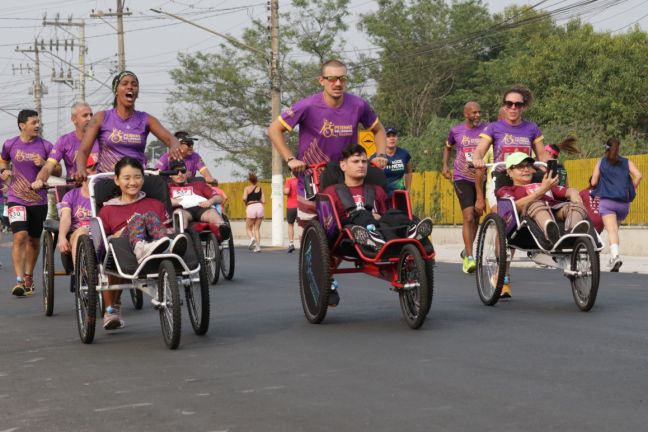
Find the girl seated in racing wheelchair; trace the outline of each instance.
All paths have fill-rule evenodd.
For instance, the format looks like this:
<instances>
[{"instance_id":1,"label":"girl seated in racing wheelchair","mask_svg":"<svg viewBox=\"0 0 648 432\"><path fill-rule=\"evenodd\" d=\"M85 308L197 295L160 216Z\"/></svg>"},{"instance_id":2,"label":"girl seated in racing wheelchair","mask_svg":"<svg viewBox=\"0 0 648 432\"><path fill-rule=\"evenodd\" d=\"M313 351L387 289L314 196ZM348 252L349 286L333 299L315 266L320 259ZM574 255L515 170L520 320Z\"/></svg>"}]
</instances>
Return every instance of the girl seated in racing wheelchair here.
<instances>
[{"instance_id":1,"label":"girl seated in racing wheelchair","mask_svg":"<svg viewBox=\"0 0 648 432\"><path fill-rule=\"evenodd\" d=\"M590 225L587 219L587 212L583 204L577 189L558 186L559 176L553 171L548 169L541 183L533 183L532 179L535 172L534 166L535 160L527 154L522 152L516 152L509 155L505 162L508 174L514 185L500 187L496 192L497 198L510 198L514 200L516 208L521 215L531 218L542 231L547 241L552 246L559 240L562 234L556 220L565 221L565 232L583 234L589 231Z\"/></svg>"},{"instance_id":2,"label":"girl seated in racing wheelchair","mask_svg":"<svg viewBox=\"0 0 648 432\"><path fill-rule=\"evenodd\" d=\"M169 215L163 203L158 200L146 196L142 189L144 182L144 169L139 161L130 157L123 157L115 166L115 173L114 182L119 189L117 196L105 202L98 215L102 222L107 237L126 237L139 264L150 255L163 253L168 250L172 253L182 256L187 248L188 242L185 234L178 234L171 240L169 235L172 231L168 228L171 220ZM121 317L120 290L102 292L104 305L106 309L103 326L107 330L121 328L125 325Z\"/></svg>"}]
</instances>

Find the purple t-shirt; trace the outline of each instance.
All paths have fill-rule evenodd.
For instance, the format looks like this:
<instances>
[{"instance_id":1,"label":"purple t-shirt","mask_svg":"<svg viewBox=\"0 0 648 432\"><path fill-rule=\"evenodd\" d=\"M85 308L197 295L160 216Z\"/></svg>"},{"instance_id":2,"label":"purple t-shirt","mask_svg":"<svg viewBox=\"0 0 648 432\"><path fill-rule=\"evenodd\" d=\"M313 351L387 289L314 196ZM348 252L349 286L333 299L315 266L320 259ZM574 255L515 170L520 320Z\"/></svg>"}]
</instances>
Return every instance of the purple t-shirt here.
<instances>
[{"instance_id":1,"label":"purple t-shirt","mask_svg":"<svg viewBox=\"0 0 648 432\"><path fill-rule=\"evenodd\" d=\"M66 177L72 177L77 173L76 157L81 141L77 136L75 130L60 137L55 144L53 149L48 158L50 160L57 163L63 160L66 167ZM96 140L91 150L91 154L96 161L98 156L99 148L98 142Z\"/></svg>"},{"instance_id":2,"label":"purple t-shirt","mask_svg":"<svg viewBox=\"0 0 648 432\"><path fill-rule=\"evenodd\" d=\"M367 101L349 93L344 94L342 105L338 108L333 108L325 103L322 92L304 98L280 115L279 120L285 128L291 131L299 124L299 142L297 158L308 164L340 160L342 151L347 145L358 142L358 124L362 124L366 129L372 129L379 120ZM298 192L303 194L303 174L299 174L298 179Z\"/></svg>"},{"instance_id":3,"label":"purple t-shirt","mask_svg":"<svg viewBox=\"0 0 648 432\"><path fill-rule=\"evenodd\" d=\"M454 180L465 180L475 183L476 174L474 169L467 164L472 163L472 156L481 139L480 135L487 125L480 124L470 129L464 122L451 128L448 136L447 143L448 146L455 146L456 152L454 164Z\"/></svg>"},{"instance_id":4,"label":"purple t-shirt","mask_svg":"<svg viewBox=\"0 0 648 432\"><path fill-rule=\"evenodd\" d=\"M543 135L541 131L535 123L524 121L517 125L512 125L503 120L498 121L488 124L482 132L481 137L486 138L493 143L494 162L503 162L509 154L516 152L523 152L532 155L533 149L533 144L543 139Z\"/></svg>"},{"instance_id":5,"label":"purple t-shirt","mask_svg":"<svg viewBox=\"0 0 648 432\"><path fill-rule=\"evenodd\" d=\"M120 118L115 108L104 111L105 115L99 133L99 151L97 172L112 172L116 163L124 157L128 156L136 159L146 166L147 158L144 152L149 131L148 122L148 114L144 112L136 111L127 119Z\"/></svg>"},{"instance_id":6,"label":"purple t-shirt","mask_svg":"<svg viewBox=\"0 0 648 432\"><path fill-rule=\"evenodd\" d=\"M44 188L38 191L31 190L31 183L36 179L41 167L34 165L34 160L38 155L43 161L46 161L53 147L51 143L39 137L28 143L23 142L19 136L6 140L3 146L1 156L3 161L12 163L12 174L10 182L8 186L8 198L7 202L14 202L27 206L42 205L47 204L47 192Z\"/></svg>"},{"instance_id":7,"label":"purple t-shirt","mask_svg":"<svg viewBox=\"0 0 648 432\"><path fill-rule=\"evenodd\" d=\"M91 205L89 197L85 197L82 192L82 187L78 187L66 193L57 205L58 210L60 215L63 209L70 209L71 213L71 231L73 231L80 227L87 226L89 225L91 216Z\"/></svg>"},{"instance_id":8,"label":"purple t-shirt","mask_svg":"<svg viewBox=\"0 0 648 432\"><path fill-rule=\"evenodd\" d=\"M187 173L188 177L195 177L197 172L200 172L206 166L199 154L194 151L191 155L189 155L184 158L184 162L187 169ZM155 167L162 170L170 170L170 154L167 152L162 155Z\"/></svg>"}]
</instances>

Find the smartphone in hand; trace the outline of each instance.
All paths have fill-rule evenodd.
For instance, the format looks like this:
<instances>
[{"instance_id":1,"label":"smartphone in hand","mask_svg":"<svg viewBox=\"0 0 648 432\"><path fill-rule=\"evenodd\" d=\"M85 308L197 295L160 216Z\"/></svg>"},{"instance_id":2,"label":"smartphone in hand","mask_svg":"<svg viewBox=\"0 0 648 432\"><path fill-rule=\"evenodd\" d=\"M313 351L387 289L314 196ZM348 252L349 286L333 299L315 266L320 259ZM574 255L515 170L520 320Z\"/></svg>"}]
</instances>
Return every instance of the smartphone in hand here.
<instances>
[{"instance_id":1,"label":"smartphone in hand","mask_svg":"<svg viewBox=\"0 0 648 432\"><path fill-rule=\"evenodd\" d=\"M547 172L549 173L549 177L555 177L557 174L558 165L558 161L555 159L551 159L547 161Z\"/></svg>"}]
</instances>

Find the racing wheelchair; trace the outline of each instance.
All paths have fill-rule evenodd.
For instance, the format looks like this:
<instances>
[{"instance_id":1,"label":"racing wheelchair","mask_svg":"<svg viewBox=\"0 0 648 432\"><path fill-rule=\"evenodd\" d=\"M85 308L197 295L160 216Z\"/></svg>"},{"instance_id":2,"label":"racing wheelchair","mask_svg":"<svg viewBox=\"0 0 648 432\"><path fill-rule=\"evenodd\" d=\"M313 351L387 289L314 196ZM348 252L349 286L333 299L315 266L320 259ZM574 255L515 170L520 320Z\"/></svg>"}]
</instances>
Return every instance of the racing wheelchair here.
<instances>
[{"instance_id":1,"label":"racing wheelchair","mask_svg":"<svg viewBox=\"0 0 648 432\"><path fill-rule=\"evenodd\" d=\"M423 324L431 306L433 293L433 270L435 254L431 242L427 248L418 240L411 238L398 238L387 241L375 254L370 254L354 241L349 228L342 226L339 215L329 195L316 192L324 189L330 184L343 182L339 165L334 163L322 164L309 166L311 172L306 179L307 196L314 199L317 211L317 218L310 221L303 227L299 261L299 279L301 300L306 319L313 324L320 324L327 314L333 274L364 273L389 282L392 290L398 293L403 318L410 328L417 329ZM392 207L403 211L412 220L412 211L408 193L404 191L395 191L392 197ZM386 184L383 170L370 166L365 182L382 186ZM340 268L342 262L352 263L350 267Z\"/></svg>"},{"instance_id":2,"label":"racing wheelchair","mask_svg":"<svg viewBox=\"0 0 648 432\"><path fill-rule=\"evenodd\" d=\"M196 221L189 223L189 230L196 231L201 241L206 266L210 284L217 284L221 274L227 280L232 280L234 276L235 266L235 257L234 240L230 230L223 230L217 225ZM225 224L230 225L230 221L224 212L219 212ZM188 179L188 182L205 181L204 177L195 177Z\"/></svg>"},{"instance_id":3,"label":"racing wheelchair","mask_svg":"<svg viewBox=\"0 0 648 432\"><path fill-rule=\"evenodd\" d=\"M189 245L186 252L182 257L172 253L152 254L138 264L126 238L120 237L107 239L101 220L97 216L102 204L113 193L114 185L112 181L113 173L102 173L89 176L89 185L92 216L90 223L90 236L83 235L79 238L76 252L77 256L75 274L75 300L78 331L82 342L88 344L93 342L97 317L97 306L101 292L109 290L134 289L151 297L151 304L159 313L164 341L169 349L175 349L179 346L181 335L181 290L184 290L190 322L196 335L204 335L208 330L210 315L209 285L206 267L200 264L204 261L197 232L188 231ZM170 213L171 207L166 181L159 175L170 175L174 172L159 172L146 170L143 191L150 197L162 201ZM125 279L128 283L114 284L109 283L109 276ZM181 215L174 214L174 226Z\"/></svg>"},{"instance_id":4,"label":"racing wheelchair","mask_svg":"<svg viewBox=\"0 0 648 432\"><path fill-rule=\"evenodd\" d=\"M476 251L476 279L478 295L485 305L492 306L496 304L500 297L507 266L516 250L523 252L534 262L539 265L563 270L563 275L570 280L573 297L578 308L582 311L589 311L594 306L598 290L600 274L600 261L599 254L603 247L601 239L590 223L590 230L586 233L564 233L553 245L545 239L542 229L530 218L526 217L521 218L517 211L514 199L498 199L497 212L487 215L479 227ZM485 165L489 168L503 166L503 162ZM546 166L543 162L536 162L535 167ZM559 221L559 225L563 230L563 223Z\"/></svg>"}]
</instances>

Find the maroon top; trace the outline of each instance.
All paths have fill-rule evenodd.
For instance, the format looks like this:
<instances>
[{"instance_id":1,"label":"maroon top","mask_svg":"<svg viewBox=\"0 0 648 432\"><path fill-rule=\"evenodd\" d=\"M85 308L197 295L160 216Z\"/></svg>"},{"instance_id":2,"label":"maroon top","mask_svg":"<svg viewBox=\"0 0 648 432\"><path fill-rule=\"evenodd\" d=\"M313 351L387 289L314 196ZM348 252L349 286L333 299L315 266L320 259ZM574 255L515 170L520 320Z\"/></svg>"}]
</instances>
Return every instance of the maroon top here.
<instances>
[{"instance_id":1,"label":"maroon top","mask_svg":"<svg viewBox=\"0 0 648 432\"><path fill-rule=\"evenodd\" d=\"M169 184L169 191L171 198L178 198L189 195L196 195L201 196L207 199L210 199L219 194L204 182L192 182L190 183L186 183L181 185L172 183Z\"/></svg>"},{"instance_id":2,"label":"maroon top","mask_svg":"<svg viewBox=\"0 0 648 432\"><path fill-rule=\"evenodd\" d=\"M109 204L110 200L100 210L99 215L104 227L106 236L109 236L119 231L126 226L129 219L135 214L144 214L148 212L153 212L158 215L163 224L167 224L171 219L163 203L156 199L144 197L145 198L126 204Z\"/></svg>"},{"instance_id":3,"label":"maroon top","mask_svg":"<svg viewBox=\"0 0 648 432\"><path fill-rule=\"evenodd\" d=\"M532 183L527 185L509 186L502 187L496 191L497 198L511 198L516 201L525 197L533 193L533 192L541 187L541 183ZM567 188L560 186L554 186L542 196L539 199L547 202L551 207L562 202L568 201L567 194Z\"/></svg>"},{"instance_id":4,"label":"maroon top","mask_svg":"<svg viewBox=\"0 0 648 432\"><path fill-rule=\"evenodd\" d=\"M382 188L375 185L368 185L375 189L374 210L375 213L382 214L388 209L388 199L386 193ZM343 204L339 198L335 189L337 185L330 185L322 192L331 196L332 203L335 205L338 215L342 219L348 218L348 216ZM364 208L364 185L360 186L348 187L355 203L358 208Z\"/></svg>"}]
</instances>

